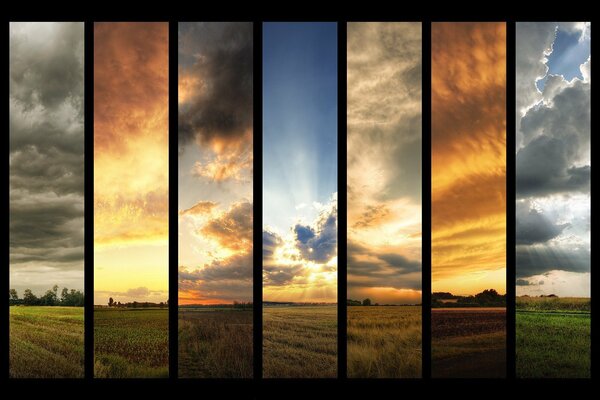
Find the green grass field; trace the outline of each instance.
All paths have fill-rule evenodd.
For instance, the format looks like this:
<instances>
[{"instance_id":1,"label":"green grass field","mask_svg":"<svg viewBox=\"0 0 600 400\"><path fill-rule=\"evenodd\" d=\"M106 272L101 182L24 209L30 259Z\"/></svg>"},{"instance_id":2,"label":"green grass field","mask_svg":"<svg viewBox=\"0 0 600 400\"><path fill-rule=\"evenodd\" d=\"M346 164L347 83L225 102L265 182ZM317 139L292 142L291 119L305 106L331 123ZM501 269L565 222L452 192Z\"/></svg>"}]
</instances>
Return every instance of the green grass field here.
<instances>
[{"instance_id":1,"label":"green grass field","mask_svg":"<svg viewBox=\"0 0 600 400\"><path fill-rule=\"evenodd\" d=\"M84 307L79 307L10 306L10 376L14 378L82 378L84 374Z\"/></svg>"},{"instance_id":2,"label":"green grass field","mask_svg":"<svg viewBox=\"0 0 600 400\"><path fill-rule=\"evenodd\" d=\"M333 378L337 376L337 306L287 306L263 307L263 374L265 378Z\"/></svg>"},{"instance_id":3,"label":"green grass field","mask_svg":"<svg viewBox=\"0 0 600 400\"><path fill-rule=\"evenodd\" d=\"M517 297L516 330L516 366L517 376L521 378L588 378L592 375L590 371L591 363L591 303L589 298L531 298Z\"/></svg>"},{"instance_id":4,"label":"green grass field","mask_svg":"<svg viewBox=\"0 0 600 400\"><path fill-rule=\"evenodd\" d=\"M348 362L348 377L355 378L417 378L421 376L422 356L422 323L420 306L348 306L348 342L347 346Z\"/></svg>"},{"instance_id":5,"label":"green grass field","mask_svg":"<svg viewBox=\"0 0 600 400\"><path fill-rule=\"evenodd\" d=\"M169 348L168 341L168 309L120 309L94 308L94 376L98 378L139 378L168 377Z\"/></svg>"},{"instance_id":6,"label":"green grass field","mask_svg":"<svg viewBox=\"0 0 600 400\"><path fill-rule=\"evenodd\" d=\"M215 308L181 308L179 310L179 325L178 329L179 347L179 376L183 378L251 378L253 374L253 310L246 310Z\"/></svg>"}]
</instances>

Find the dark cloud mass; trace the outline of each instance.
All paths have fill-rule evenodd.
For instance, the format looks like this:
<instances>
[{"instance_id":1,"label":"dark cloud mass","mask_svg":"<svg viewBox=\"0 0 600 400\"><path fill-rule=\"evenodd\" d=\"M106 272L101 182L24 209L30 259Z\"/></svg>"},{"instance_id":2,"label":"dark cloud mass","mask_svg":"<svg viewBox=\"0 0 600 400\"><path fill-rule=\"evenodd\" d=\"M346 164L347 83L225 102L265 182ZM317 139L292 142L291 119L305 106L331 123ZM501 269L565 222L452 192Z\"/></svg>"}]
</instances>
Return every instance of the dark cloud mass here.
<instances>
[{"instance_id":1,"label":"dark cloud mass","mask_svg":"<svg viewBox=\"0 0 600 400\"><path fill-rule=\"evenodd\" d=\"M245 133L252 128L253 114L253 31L251 23L181 23L179 33L179 57L180 73L192 75L200 80L196 85L197 89L192 95L189 103L179 108L179 143L181 147L195 138L202 143L210 143L214 140L223 141L239 141Z\"/></svg>"},{"instance_id":2,"label":"dark cloud mass","mask_svg":"<svg viewBox=\"0 0 600 400\"><path fill-rule=\"evenodd\" d=\"M517 202L516 227L516 244L530 245L538 243L544 243L560 235L564 229L570 224L556 224L541 212L531 207L529 202Z\"/></svg>"},{"instance_id":3,"label":"dark cloud mass","mask_svg":"<svg viewBox=\"0 0 600 400\"><path fill-rule=\"evenodd\" d=\"M10 89L10 221L10 253L11 287L23 290L25 286L40 287L56 284L83 287L83 194L84 190L83 79L83 23L10 23L10 60L9 67ZM61 276L69 280L61 283ZM79 277L73 280L79 270Z\"/></svg>"},{"instance_id":4,"label":"dark cloud mass","mask_svg":"<svg viewBox=\"0 0 600 400\"><path fill-rule=\"evenodd\" d=\"M337 254L337 206L333 206L328 212L321 214L315 228L299 224L295 225L294 230L296 237L296 245L305 259L322 263L328 262L333 256Z\"/></svg>"}]
</instances>

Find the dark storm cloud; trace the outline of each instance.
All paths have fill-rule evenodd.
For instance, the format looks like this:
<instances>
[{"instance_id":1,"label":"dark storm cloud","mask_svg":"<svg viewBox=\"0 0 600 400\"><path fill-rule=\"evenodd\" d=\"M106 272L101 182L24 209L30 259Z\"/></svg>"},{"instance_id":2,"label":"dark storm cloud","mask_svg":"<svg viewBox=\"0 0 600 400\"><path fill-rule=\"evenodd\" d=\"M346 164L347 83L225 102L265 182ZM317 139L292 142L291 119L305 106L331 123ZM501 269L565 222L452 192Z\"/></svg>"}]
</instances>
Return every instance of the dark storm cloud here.
<instances>
[{"instance_id":1,"label":"dark storm cloud","mask_svg":"<svg viewBox=\"0 0 600 400\"><path fill-rule=\"evenodd\" d=\"M83 86L83 23L10 23L10 58L9 69L10 91L10 177L10 241L11 287L22 288L26 284L36 287L55 283L61 285L60 271L80 271L83 276L83 201L84 183ZM73 287L73 275L69 274L68 284ZM44 274L50 266L54 272Z\"/></svg>"},{"instance_id":2,"label":"dark storm cloud","mask_svg":"<svg viewBox=\"0 0 600 400\"><path fill-rule=\"evenodd\" d=\"M214 140L225 141L234 141L243 140L243 135L252 128L253 114L253 41L252 23L181 23L179 33L179 56L180 74L191 74L200 80L188 104L180 108L179 127L179 145L183 146L194 138L206 144Z\"/></svg>"},{"instance_id":3,"label":"dark storm cloud","mask_svg":"<svg viewBox=\"0 0 600 400\"><path fill-rule=\"evenodd\" d=\"M517 267L517 276L523 278L541 274L554 270L560 270L572 272L589 272L591 264L590 257L590 251L583 247L578 247L570 248L562 246L538 245L529 246L525 245L518 245L516 255Z\"/></svg>"},{"instance_id":4,"label":"dark storm cloud","mask_svg":"<svg viewBox=\"0 0 600 400\"><path fill-rule=\"evenodd\" d=\"M516 281L516 285L519 286L529 286L530 284L530 282L524 279L517 279Z\"/></svg>"},{"instance_id":5,"label":"dark storm cloud","mask_svg":"<svg viewBox=\"0 0 600 400\"><path fill-rule=\"evenodd\" d=\"M296 245L305 259L322 263L329 261L333 256L337 254L337 207L333 207L328 212L321 215L315 227L298 224L294 226L294 232L296 236Z\"/></svg>"},{"instance_id":6,"label":"dark storm cloud","mask_svg":"<svg viewBox=\"0 0 600 400\"><path fill-rule=\"evenodd\" d=\"M544 243L560 235L570 224L556 224L548 217L541 212L531 207L529 202L517 202L516 223L516 243L522 245L530 245L538 243Z\"/></svg>"},{"instance_id":7,"label":"dark storm cloud","mask_svg":"<svg viewBox=\"0 0 600 400\"><path fill-rule=\"evenodd\" d=\"M521 198L571 192L589 192L590 182L590 165L578 165L581 158L590 151L591 114L590 97L590 84L577 80L572 86L564 88L553 97L551 105L542 105L532 108L521 120L521 130L524 146L517 152L517 196ZM553 89L548 87L548 91Z\"/></svg>"},{"instance_id":8,"label":"dark storm cloud","mask_svg":"<svg viewBox=\"0 0 600 400\"><path fill-rule=\"evenodd\" d=\"M305 267L299 264L290 266L288 265L284 266L280 266L268 265L263 267L264 275L264 286L284 286L289 284L296 278L302 279L305 275L304 271Z\"/></svg>"}]
</instances>

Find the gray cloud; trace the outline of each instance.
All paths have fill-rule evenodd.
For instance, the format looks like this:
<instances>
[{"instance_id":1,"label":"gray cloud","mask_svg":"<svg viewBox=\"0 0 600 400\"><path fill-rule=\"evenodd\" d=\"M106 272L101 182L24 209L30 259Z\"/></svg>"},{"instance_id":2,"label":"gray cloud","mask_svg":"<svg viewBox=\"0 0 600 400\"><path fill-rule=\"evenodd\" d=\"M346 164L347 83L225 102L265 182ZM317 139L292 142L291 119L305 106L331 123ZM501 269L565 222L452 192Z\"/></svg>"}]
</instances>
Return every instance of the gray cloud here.
<instances>
[{"instance_id":1,"label":"gray cloud","mask_svg":"<svg viewBox=\"0 0 600 400\"><path fill-rule=\"evenodd\" d=\"M516 231L517 246L516 253L518 285L543 285L544 281L534 282L530 277L556 270L585 273L590 271L589 218L585 213L585 199L590 193L591 83L588 72L590 59L582 66L584 79L567 82L559 75L549 75L545 60L551 52L557 29L574 32L582 27L580 23L517 23L517 131L516 182L517 198ZM546 79L542 93L536 89L536 80L542 77Z\"/></svg>"},{"instance_id":2,"label":"gray cloud","mask_svg":"<svg viewBox=\"0 0 600 400\"><path fill-rule=\"evenodd\" d=\"M252 128L253 114L253 34L252 23L220 23L180 23L179 34L179 64L182 70L193 74L202 80L201 87L190 104L180 108L178 135L180 147L193 139L209 144L214 138L223 141L241 139L241 135Z\"/></svg>"},{"instance_id":3,"label":"gray cloud","mask_svg":"<svg viewBox=\"0 0 600 400\"><path fill-rule=\"evenodd\" d=\"M55 283L83 289L83 207L84 177L83 93L83 23L10 23L10 56L9 73L10 95L10 156L10 241L11 287L24 290L25 286L40 287ZM62 275L60 271L72 271Z\"/></svg>"},{"instance_id":4,"label":"gray cloud","mask_svg":"<svg viewBox=\"0 0 600 400\"><path fill-rule=\"evenodd\" d=\"M516 244L520 244L530 245L538 243L544 243L560 235L570 224L556 224L548 217L541 212L531 207L530 202L518 202L516 213Z\"/></svg>"},{"instance_id":5,"label":"gray cloud","mask_svg":"<svg viewBox=\"0 0 600 400\"><path fill-rule=\"evenodd\" d=\"M201 269L190 271L185 269L185 267L180 267L179 274L179 290L193 293L195 299L200 300L216 297L220 299L232 301L236 300L241 301L252 301L253 273L253 256L251 251L250 253L237 254L223 260L215 260L205 266Z\"/></svg>"},{"instance_id":6,"label":"gray cloud","mask_svg":"<svg viewBox=\"0 0 600 400\"><path fill-rule=\"evenodd\" d=\"M590 251L583 247L577 247L573 248L543 245L535 245L531 246L523 245L518 245L516 251L517 273L517 277L523 278L541 274L554 270L560 270L574 272L589 272L591 266Z\"/></svg>"},{"instance_id":7,"label":"gray cloud","mask_svg":"<svg viewBox=\"0 0 600 400\"><path fill-rule=\"evenodd\" d=\"M393 253L375 254L365 247L353 241L349 241L347 249L348 253L348 271L349 287L392 287L400 289L408 289L421 290L421 261L411 260L402 255ZM360 260L368 257L368 261L362 261Z\"/></svg>"},{"instance_id":8,"label":"gray cloud","mask_svg":"<svg viewBox=\"0 0 600 400\"><path fill-rule=\"evenodd\" d=\"M333 256L337 254L337 206L333 206L327 213L322 213L317 222L316 227L300 225L300 224L295 225L294 230L296 237L296 245L305 259L322 263L329 261Z\"/></svg>"}]
</instances>

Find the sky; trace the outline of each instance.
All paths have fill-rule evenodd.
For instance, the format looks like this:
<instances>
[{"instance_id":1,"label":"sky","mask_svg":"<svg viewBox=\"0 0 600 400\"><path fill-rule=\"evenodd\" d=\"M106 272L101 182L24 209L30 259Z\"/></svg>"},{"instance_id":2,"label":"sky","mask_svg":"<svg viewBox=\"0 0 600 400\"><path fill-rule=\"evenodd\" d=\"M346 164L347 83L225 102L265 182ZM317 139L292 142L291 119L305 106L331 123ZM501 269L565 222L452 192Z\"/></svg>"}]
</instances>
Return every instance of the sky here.
<instances>
[{"instance_id":1,"label":"sky","mask_svg":"<svg viewBox=\"0 0 600 400\"><path fill-rule=\"evenodd\" d=\"M517 295L529 295L554 294L560 296L589 297L591 288L590 204L591 148L591 59L590 55L591 25L585 22L571 23L517 23L516 48L517 110L516 171L516 187Z\"/></svg>"},{"instance_id":2,"label":"sky","mask_svg":"<svg viewBox=\"0 0 600 400\"><path fill-rule=\"evenodd\" d=\"M139 301L163 302L168 300L168 96L168 23L94 23L94 286L94 304L107 304L109 297L121 302Z\"/></svg>"},{"instance_id":3,"label":"sky","mask_svg":"<svg viewBox=\"0 0 600 400\"><path fill-rule=\"evenodd\" d=\"M502 294L506 293L506 80L506 28L504 23L432 23L432 30L432 280L432 291L437 292L450 292L457 295L475 294L486 289L494 289Z\"/></svg>"},{"instance_id":4,"label":"sky","mask_svg":"<svg viewBox=\"0 0 600 400\"><path fill-rule=\"evenodd\" d=\"M421 302L421 188L422 112L421 108L422 46L421 23L347 23L347 42L348 208L348 298L358 300L369 298L374 302L389 304L415 304Z\"/></svg>"},{"instance_id":5,"label":"sky","mask_svg":"<svg viewBox=\"0 0 600 400\"><path fill-rule=\"evenodd\" d=\"M17 289L20 298L27 287L39 296L55 285L83 291L84 259L84 96L83 88L84 68L84 23L72 23L10 22L9 96L10 118L9 124L10 146L9 162L10 198L10 288Z\"/></svg>"},{"instance_id":6,"label":"sky","mask_svg":"<svg viewBox=\"0 0 600 400\"><path fill-rule=\"evenodd\" d=\"M263 294L264 301L337 302L337 27L337 23L264 23L263 28Z\"/></svg>"},{"instance_id":7,"label":"sky","mask_svg":"<svg viewBox=\"0 0 600 400\"><path fill-rule=\"evenodd\" d=\"M178 168L179 196L179 304L215 304L252 301L253 241L253 200L252 183L253 169L253 32L252 23L180 23L178 34L179 149Z\"/></svg>"}]
</instances>

